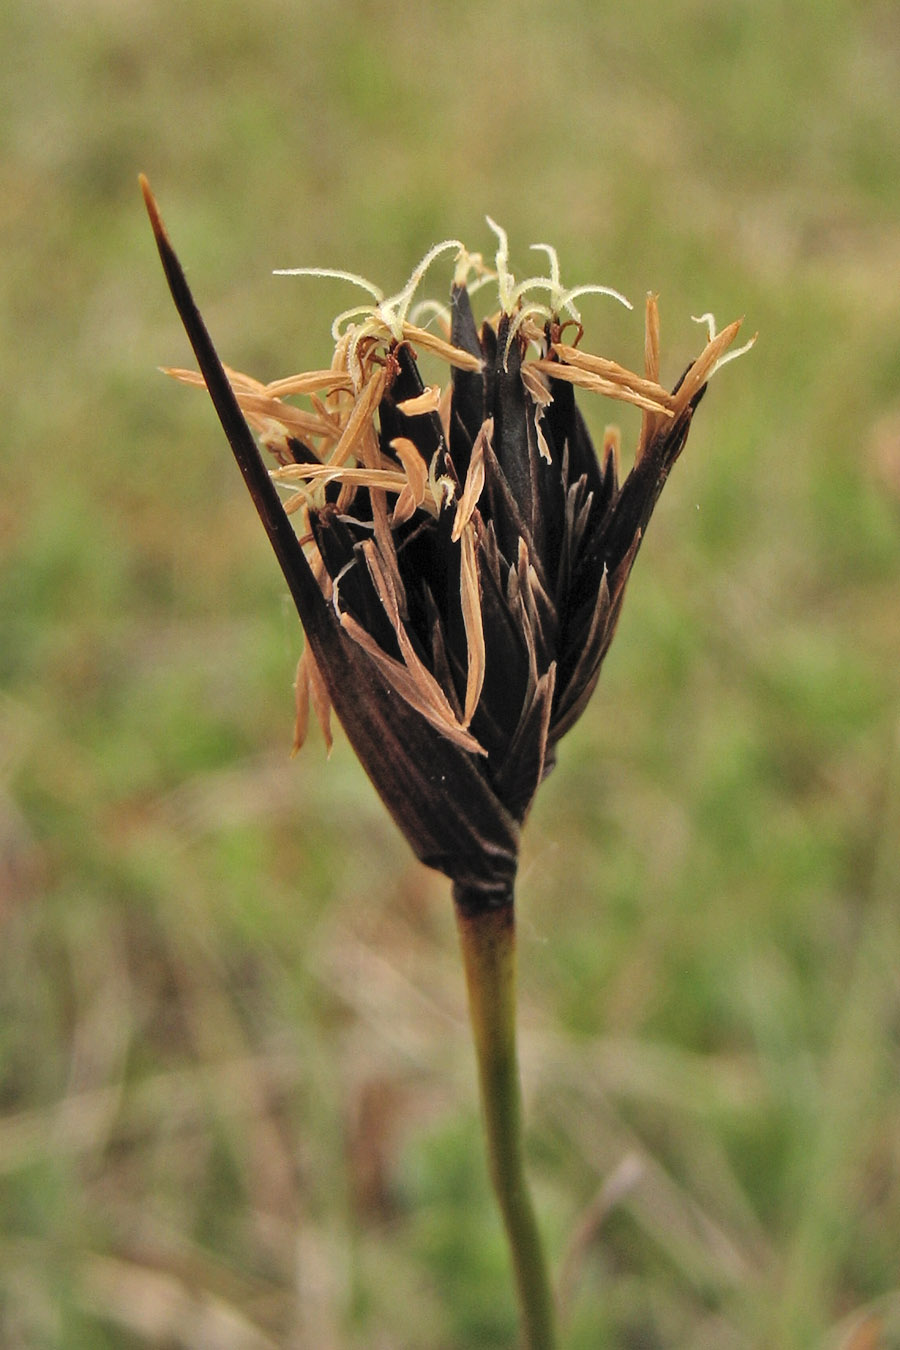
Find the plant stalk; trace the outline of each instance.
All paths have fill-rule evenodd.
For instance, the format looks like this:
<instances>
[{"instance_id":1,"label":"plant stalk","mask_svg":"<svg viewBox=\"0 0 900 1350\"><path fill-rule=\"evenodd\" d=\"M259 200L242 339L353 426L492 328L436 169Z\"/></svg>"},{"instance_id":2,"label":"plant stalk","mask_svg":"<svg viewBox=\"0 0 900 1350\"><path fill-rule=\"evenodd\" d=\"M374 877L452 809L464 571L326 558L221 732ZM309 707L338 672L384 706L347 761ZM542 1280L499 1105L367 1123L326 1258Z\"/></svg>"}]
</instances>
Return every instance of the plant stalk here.
<instances>
[{"instance_id":1,"label":"plant stalk","mask_svg":"<svg viewBox=\"0 0 900 1350\"><path fill-rule=\"evenodd\" d=\"M455 889L457 921L466 976L470 1017L476 1053L489 1169L506 1230L513 1264L522 1324L523 1346L528 1350L554 1350L556 1343L553 1296L531 1196L525 1179L520 1080L516 1044L516 949L513 899L499 908L486 909L470 903Z\"/></svg>"}]
</instances>

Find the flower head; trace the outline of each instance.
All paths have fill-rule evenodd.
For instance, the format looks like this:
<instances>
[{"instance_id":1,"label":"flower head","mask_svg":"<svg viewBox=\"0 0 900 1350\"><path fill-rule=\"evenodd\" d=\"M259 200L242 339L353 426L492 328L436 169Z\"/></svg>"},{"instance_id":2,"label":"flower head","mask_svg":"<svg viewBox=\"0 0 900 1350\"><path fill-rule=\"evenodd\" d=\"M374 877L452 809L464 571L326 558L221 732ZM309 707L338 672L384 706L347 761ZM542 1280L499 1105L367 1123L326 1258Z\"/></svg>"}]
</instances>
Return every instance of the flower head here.
<instances>
[{"instance_id":1,"label":"flower head","mask_svg":"<svg viewBox=\"0 0 900 1350\"><path fill-rule=\"evenodd\" d=\"M170 285L202 372L171 371L180 379L208 387L295 599L308 642L298 672L298 744L312 703L326 732L332 705L369 776L419 858L452 878L458 903L483 909L510 902L520 830L538 786L553 764L556 743L586 707L613 635L629 574L658 495L682 448L707 381L734 341L739 322L717 334L709 315L709 340L671 393L659 384L659 314L654 296L646 304L645 370L642 376L584 350L576 299L589 290L624 298L604 287L563 288L555 250L543 244L549 272L517 283L509 268L506 234L498 227L494 269L453 240L431 249L400 292L391 298L353 274L326 272L363 286L373 302L338 316L331 367L266 385L220 366L145 184L145 194ZM609 430L597 454L575 401L575 387L639 406L643 417L633 468L620 482L618 434ZM444 335L417 323L413 300L425 272L440 254L456 253L449 307L431 306ZM469 298L478 286L496 284L497 310L478 327ZM450 368L447 384L425 386L417 362L421 352L438 358ZM276 463L267 473L248 424Z\"/></svg>"}]
</instances>

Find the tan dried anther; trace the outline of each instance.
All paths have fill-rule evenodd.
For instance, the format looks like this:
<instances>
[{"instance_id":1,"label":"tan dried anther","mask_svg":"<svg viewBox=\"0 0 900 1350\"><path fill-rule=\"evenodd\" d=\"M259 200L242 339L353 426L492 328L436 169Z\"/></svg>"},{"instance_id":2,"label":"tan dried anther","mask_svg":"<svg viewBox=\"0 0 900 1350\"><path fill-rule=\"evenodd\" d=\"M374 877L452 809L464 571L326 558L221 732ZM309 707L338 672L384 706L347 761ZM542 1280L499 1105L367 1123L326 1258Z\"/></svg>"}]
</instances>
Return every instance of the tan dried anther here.
<instances>
[{"instance_id":1,"label":"tan dried anther","mask_svg":"<svg viewBox=\"0 0 900 1350\"><path fill-rule=\"evenodd\" d=\"M547 407L552 401L552 395L546 383L540 376L536 362L531 362L521 366L521 377L524 385L534 403L541 408Z\"/></svg>"},{"instance_id":2,"label":"tan dried anther","mask_svg":"<svg viewBox=\"0 0 900 1350\"><path fill-rule=\"evenodd\" d=\"M646 298L645 317L645 336L644 351L645 379L658 385L660 377L660 340L658 298L654 293L648 293ZM636 461L640 461L645 451L661 425L661 417L652 409L643 409L641 430L636 451Z\"/></svg>"},{"instance_id":3,"label":"tan dried anther","mask_svg":"<svg viewBox=\"0 0 900 1350\"><path fill-rule=\"evenodd\" d=\"M430 412L436 412L441 407L442 391L440 385L430 385L421 394L397 403L397 408L404 416L411 417Z\"/></svg>"},{"instance_id":4,"label":"tan dried anther","mask_svg":"<svg viewBox=\"0 0 900 1350\"><path fill-rule=\"evenodd\" d=\"M271 397L282 399L286 397L334 392L340 389L350 392L351 385L347 375L343 372L330 369L321 371L314 371L292 376L271 382L263 387L262 392Z\"/></svg>"},{"instance_id":5,"label":"tan dried anther","mask_svg":"<svg viewBox=\"0 0 900 1350\"><path fill-rule=\"evenodd\" d=\"M461 572L460 589L461 607L466 640L467 658L466 686L463 717L463 726L469 726L477 708L484 683L486 668L486 651L480 593L476 533L470 523L463 530L461 536Z\"/></svg>"},{"instance_id":6,"label":"tan dried anther","mask_svg":"<svg viewBox=\"0 0 900 1350\"><path fill-rule=\"evenodd\" d=\"M256 431L270 435L276 426L298 437L316 441L339 437L341 432L341 422L320 403L315 404L312 412L281 401L283 395L302 392L311 397L314 393L324 389L332 391L348 387L347 375L338 376L333 372L312 372L305 376L296 376L267 385L229 367L223 367L242 411ZM205 379L198 371L174 368L163 368L163 373L189 386L206 387ZM279 389L279 386L299 384L307 386L302 389Z\"/></svg>"},{"instance_id":7,"label":"tan dried anther","mask_svg":"<svg viewBox=\"0 0 900 1350\"><path fill-rule=\"evenodd\" d=\"M271 471L271 478L280 484L290 484L297 481L325 484L337 482L343 485L379 489L396 493L402 492L409 484L406 474L398 470L349 466L330 462L323 464L293 463Z\"/></svg>"},{"instance_id":8,"label":"tan dried anther","mask_svg":"<svg viewBox=\"0 0 900 1350\"><path fill-rule=\"evenodd\" d=\"M621 390L623 398L629 393L639 394L655 405L653 410L666 410L672 407L673 396L656 381L640 376L612 360L594 355L576 347L559 342L551 344L551 350L564 364L595 375Z\"/></svg>"},{"instance_id":9,"label":"tan dried anther","mask_svg":"<svg viewBox=\"0 0 900 1350\"><path fill-rule=\"evenodd\" d=\"M451 367L476 373L482 369L483 364L482 360L471 355L427 330L411 324L403 324L403 340L428 351L433 355L447 362Z\"/></svg>"},{"instance_id":10,"label":"tan dried anther","mask_svg":"<svg viewBox=\"0 0 900 1350\"><path fill-rule=\"evenodd\" d=\"M344 426L340 439L329 457L329 464L337 467L345 465L349 459L357 456L365 460L370 458L372 420L381 400L387 381L386 370L378 367L366 381L362 391L355 401Z\"/></svg>"},{"instance_id":11,"label":"tan dried anther","mask_svg":"<svg viewBox=\"0 0 900 1350\"><path fill-rule=\"evenodd\" d=\"M528 365L556 379L564 380L588 391L635 405L640 408L668 416L672 415L671 397L666 390L609 360L595 356L564 344L554 343L550 349L558 359L539 358Z\"/></svg>"},{"instance_id":12,"label":"tan dried anther","mask_svg":"<svg viewBox=\"0 0 900 1350\"><path fill-rule=\"evenodd\" d=\"M392 518L392 524L395 528L411 518L417 508L423 506L428 485L428 468L420 452L414 442L407 437L395 437L390 443L390 447L396 454L402 465L406 480L399 492Z\"/></svg>"},{"instance_id":13,"label":"tan dried anther","mask_svg":"<svg viewBox=\"0 0 900 1350\"><path fill-rule=\"evenodd\" d=\"M294 738L291 753L293 758L299 752L305 742L308 730L309 710L311 704L326 745L326 750L330 754L333 744L330 714L331 704L326 687L310 647L305 645L298 664L295 679L295 721Z\"/></svg>"},{"instance_id":14,"label":"tan dried anther","mask_svg":"<svg viewBox=\"0 0 900 1350\"><path fill-rule=\"evenodd\" d=\"M482 426L473 445L466 480L459 501L451 533L451 539L454 543L459 540L470 521L484 487L485 478L484 455L485 447L490 441L493 430L493 419L489 419Z\"/></svg>"},{"instance_id":15,"label":"tan dried anther","mask_svg":"<svg viewBox=\"0 0 900 1350\"><path fill-rule=\"evenodd\" d=\"M645 347L644 351L645 365L645 377L650 381L658 385L660 376L660 344L658 297L654 294L649 292L646 299L645 322Z\"/></svg>"},{"instance_id":16,"label":"tan dried anther","mask_svg":"<svg viewBox=\"0 0 900 1350\"><path fill-rule=\"evenodd\" d=\"M707 383L721 359L733 342L741 325L741 320L736 320L716 335L712 336L701 354L690 367L674 397L674 411L681 411L696 397L703 385Z\"/></svg>"}]
</instances>

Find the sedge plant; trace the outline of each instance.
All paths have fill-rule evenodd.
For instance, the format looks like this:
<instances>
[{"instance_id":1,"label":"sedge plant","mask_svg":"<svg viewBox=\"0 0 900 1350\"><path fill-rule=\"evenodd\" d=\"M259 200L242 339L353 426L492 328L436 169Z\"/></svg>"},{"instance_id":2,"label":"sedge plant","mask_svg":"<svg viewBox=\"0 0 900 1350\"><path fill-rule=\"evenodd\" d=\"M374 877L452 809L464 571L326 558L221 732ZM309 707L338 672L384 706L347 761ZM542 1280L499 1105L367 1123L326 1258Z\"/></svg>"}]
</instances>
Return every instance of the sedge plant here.
<instances>
[{"instance_id":1,"label":"sedge plant","mask_svg":"<svg viewBox=\"0 0 900 1350\"><path fill-rule=\"evenodd\" d=\"M312 709L330 744L333 709L370 780L419 860L450 878L465 971L490 1174L507 1234L526 1350L549 1350L557 1344L552 1288L525 1171L516 1030L515 886L521 829L539 785L553 766L557 742L585 710L616 628L627 581L655 503L684 443L712 373L733 355L739 321L718 332L707 314L708 341L671 392L659 383L659 313L655 296L646 300L643 374L586 350L576 300L596 290L628 305L620 294L602 286L563 287L555 249L541 244L548 272L517 281L510 269L506 233L489 220L497 241L493 267L452 239L432 249L393 297L351 273L319 269L291 270L342 278L366 291L367 303L337 316L331 367L265 384L223 366L200 316L146 180L141 185L168 283L200 371L170 370L177 379L206 387L295 602L306 639L297 674L296 748L302 744ZM618 432L609 428L597 453L576 403L576 388L637 406L642 414L632 469L621 477ZM412 302L428 267L448 253L455 263L448 305L424 309ZM417 353L435 356L450 369L446 385L424 385ZM469 297L488 283L496 287L496 305L479 327Z\"/></svg>"}]
</instances>

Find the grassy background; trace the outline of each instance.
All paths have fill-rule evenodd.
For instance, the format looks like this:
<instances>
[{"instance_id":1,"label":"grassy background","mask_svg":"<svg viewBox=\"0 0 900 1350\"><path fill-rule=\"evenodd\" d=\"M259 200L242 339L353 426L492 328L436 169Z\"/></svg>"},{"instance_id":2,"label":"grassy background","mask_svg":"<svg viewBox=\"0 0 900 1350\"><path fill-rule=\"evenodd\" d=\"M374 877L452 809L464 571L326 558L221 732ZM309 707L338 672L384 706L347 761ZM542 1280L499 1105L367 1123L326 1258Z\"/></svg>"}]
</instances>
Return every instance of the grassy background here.
<instances>
[{"instance_id":1,"label":"grassy background","mask_svg":"<svg viewBox=\"0 0 900 1350\"><path fill-rule=\"evenodd\" d=\"M0 497L0 1336L3 1347L296 1347L432 1350L513 1345L515 1324L504 1249L487 1188L448 888L412 863L341 738L327 766L320 737L289 762L297 621L208 406L154 371L188 359L137 195L136 172L148 172L224 359L269 379L327 358L329 315L357 298L332 283L272 278L273 266L337 264L397 287L430 243L451 234L489 250L485 211L506 224L520 273L534 239L557 243L566 277L661 293L665 376L672 381L699 344L690 313L745 314L758 348L716 379L652 526L600 687L529 820L521 886L522 1024L533 1173L555 1269L564 1271L566 1347L900 1347L900 687L900 181L899 16L889 0L600 5L344 3L11 0L0 15L0 278L3 426ZM601 300L585 306L592 349L639 362L641 319Z\"/></svg>"}]
</instances>

